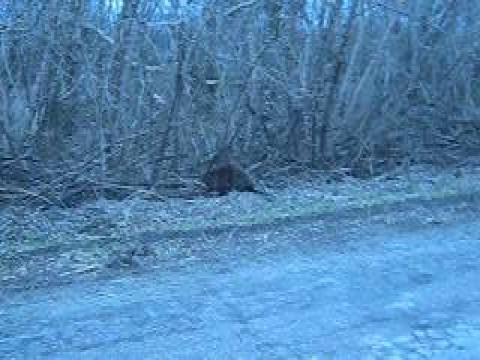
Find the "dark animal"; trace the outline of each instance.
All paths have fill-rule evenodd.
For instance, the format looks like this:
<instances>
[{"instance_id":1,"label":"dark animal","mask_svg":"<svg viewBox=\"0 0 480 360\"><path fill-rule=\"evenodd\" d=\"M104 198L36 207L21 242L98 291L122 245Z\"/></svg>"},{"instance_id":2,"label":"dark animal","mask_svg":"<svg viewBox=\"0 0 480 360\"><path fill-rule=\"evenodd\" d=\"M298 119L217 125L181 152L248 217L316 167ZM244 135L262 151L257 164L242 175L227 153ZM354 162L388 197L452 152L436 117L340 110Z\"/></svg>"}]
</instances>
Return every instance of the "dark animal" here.
<instances>
[{"instance_id":1,"label":"dark animal","mask_svg":"<svg viewBox=\"0 0 480 360\"><path fill-rule=\"evenodd\" d=\"M216 193L220 195L225 195L231 191L252 192L262 193L263 192L258 190L254 181L250 175L239 165L232 162L229 162L224 164L213 166L203 174L201 179L205 186L207 191L212 193Z\"/></svg>"}]
</instances>

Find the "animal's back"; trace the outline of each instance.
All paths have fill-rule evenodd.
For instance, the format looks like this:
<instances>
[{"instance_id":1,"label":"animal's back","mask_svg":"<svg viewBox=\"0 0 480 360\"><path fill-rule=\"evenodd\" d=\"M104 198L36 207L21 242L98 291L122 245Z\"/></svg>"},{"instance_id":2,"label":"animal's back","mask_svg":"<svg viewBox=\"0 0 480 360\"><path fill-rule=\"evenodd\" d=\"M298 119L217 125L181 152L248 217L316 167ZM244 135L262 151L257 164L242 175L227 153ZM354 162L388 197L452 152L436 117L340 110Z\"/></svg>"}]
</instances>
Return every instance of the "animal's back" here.
<instances>
[{"instance_id":1,"label":"animal's back","mask_svg":"<svg viewBox=\"0 0 480 360\"><path fill-rule=\"evenodd\" d=\"M213 167L204 174L202 178L203 183L206 185L207 191L219 193L221 196L233 191L256 192L255 184L253 180L246 171L242 169L239 165L232 163L225 164Z\"/></svg>"}]
</instances>

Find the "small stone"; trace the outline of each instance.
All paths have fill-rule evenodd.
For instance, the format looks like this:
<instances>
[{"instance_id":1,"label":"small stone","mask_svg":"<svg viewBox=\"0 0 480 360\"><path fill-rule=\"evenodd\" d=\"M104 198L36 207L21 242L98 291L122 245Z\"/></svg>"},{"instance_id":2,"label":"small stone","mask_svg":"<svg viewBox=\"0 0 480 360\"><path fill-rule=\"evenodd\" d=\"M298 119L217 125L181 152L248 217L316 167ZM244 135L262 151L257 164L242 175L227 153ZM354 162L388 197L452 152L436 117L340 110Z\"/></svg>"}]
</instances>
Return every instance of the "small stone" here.
<instances>
[{"instance_id":1,"label":"small stone","mask_svg":"<svg viewBox=\"0 0 480 360\"><path fill-rule=\"evenodd\" d=\"M427 331L426 329L426 335L431 338L435 340L443 339L446 336L440 332L440 331L432 329L428 329Z\"/></svg>"},{"instance_id":2,"label":"small stone","mask_svg":"<svg viewBox=\"0 0 480 360\"><path fill-rule=\"evenodd\" d=\"M421 349L417 349L417 353L422 356L429 359L432 358L432 351L428 349L424 348L419 348Z\"/></svg>"},{"instance_id":3,"label":"small stone","mask_svg":"<svg viewBox=\"0 0 480 360\"><path fill-rule=\"evenodd\" d=\"M396 310L407 311L415 307L415 303L411 301L407 300L403 300L405 301L400 301L390 304L389 308L393 310Z\"/></svg>"},{"instance_id":4,"label":"small stone","mask_svg":"<svg viewBox=\"0 0 480 360\"><path fill-rule=\"evenodd\" d=\"M413 331L413 335L416 339L420 340L425 338L426 336L425 332L422 330L415 330Z\"/></svg>"},{"instance_id":5,"label":"small stone","mask_svg":"<svg viewBox=\"0 0 480 360\"><path fill-rule=\"evenodd\" d=\"M410 353L406 358L408 360L420 360L423 358L419 355L414 353Z\"/></svg>"},{"instance_id":6,"label":"small stone","mask_svg":"<svg viewBox=\"0 0 480 360\"><path fill-rule=\"evenodd\" d=\"M469 341L469 339L464 337L457 337L451 340L451 346L456 348L459 349L464 349L468 343Z\"/></svg>"},{"instance_id":7,"label":"small stone","mask_svg":"<svg viewBox=\"0 0 480 360\"><path fill-rule=\"evenodd\" d=\"M436 347L443 350L448 348L452 346L451 342L450 342L446 340L441 340L435 343Z\"/></svg>"},{"instance_id":8,"label":"small stone","mask_svg":"<svg viewBox=\"0 0 480 360\"><path fill-rule=\"evenodd\" d=\"M401 336L397 337L396 341L395 342L399 344L403 344L410 343L412 341L412 337L408 335L403 335L405 336Z\"/></svg>"},{"instance_id":9,"label":"small stone","mask_svg":"<svg viewBox=\"0 0 480 360\"><path fill-rule=\"evenodd\" d=\"M386 350L393 348L393 344L389 342L385 341L382 341L377 344L383 349Z\"/></svg>"},{"instance_id":10,"label":"small stone","mask_svg":"<svg viewBox=\"0 0 480 360\"><path fill-rule=\"evenodd\" d=\"M400 355L396 354L393 354L387 357L386 358L386 359L391 360L401 360L405 358Z\"/></svg>"},{"instance_id":11,"label":"small stone","mask_svg":"<svg viewBox=\"0 0 480 360\"><path fill-rule=\"evenodd\" d=\"M423 319L418 322L418 328L423 329L427 329L431 327L431 322L429 320Z\"/></svg>"},{"instance_id":12,"label":"small stone","mask_svg":"<svg viewBox=\"0 0 480 360\"><path fill-rule=\"evenodd\" d=\"M472 331L471 327L465 324L459 324L454 328L450 330L456 335L461 335L459 336L466 335L470 335L471 331Z\"/></svg>"}]
</instances>

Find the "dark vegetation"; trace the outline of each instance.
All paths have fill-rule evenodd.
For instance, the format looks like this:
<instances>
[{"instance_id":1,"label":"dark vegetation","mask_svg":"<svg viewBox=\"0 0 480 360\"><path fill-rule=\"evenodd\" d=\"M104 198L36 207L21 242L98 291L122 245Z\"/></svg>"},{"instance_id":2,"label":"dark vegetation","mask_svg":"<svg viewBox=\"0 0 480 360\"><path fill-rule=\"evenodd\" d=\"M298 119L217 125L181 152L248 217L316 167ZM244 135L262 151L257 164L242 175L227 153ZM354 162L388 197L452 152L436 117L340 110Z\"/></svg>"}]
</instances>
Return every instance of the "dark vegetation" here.
<instances>
[{"instance_id":1,"label":"dark vegetation","mask_svg":"<svg viewBox=\"0 0 480 360\"><path fill-rule=\"evenodd\" d=\"M215 165L204 174L201 179L205 185L207 192L214 192L220 195L224 195L232 191L238 191L253 192L258 191L254 181L251 176L248 175L247 172L238 165L234 163L227 163L220 165Z\"/></svg>"},{"instance_id":2,"label":"dark vegetation","mask_svg":"<svg viewBox=\"0 0 480 360\"><path fill-rule=\"evenodd\" d=\"M137 195L157 200L165 196L191 196L236 191L258 191L257 177L269 177L279 169L341 171L361 179L375 176L399 166L427 162L443 166L461 163L466 157L480 153L480 22L480 4L470 0L424 1L383 0L285 1L254 0L188 1L183 7L179 0L171 0L169 8L154 0L129 0L118 10L108 1L45 0L41 1L5 0L0 5L0 203L72 206L97 198L122 199Z\"/></svg>"}]
</instances>

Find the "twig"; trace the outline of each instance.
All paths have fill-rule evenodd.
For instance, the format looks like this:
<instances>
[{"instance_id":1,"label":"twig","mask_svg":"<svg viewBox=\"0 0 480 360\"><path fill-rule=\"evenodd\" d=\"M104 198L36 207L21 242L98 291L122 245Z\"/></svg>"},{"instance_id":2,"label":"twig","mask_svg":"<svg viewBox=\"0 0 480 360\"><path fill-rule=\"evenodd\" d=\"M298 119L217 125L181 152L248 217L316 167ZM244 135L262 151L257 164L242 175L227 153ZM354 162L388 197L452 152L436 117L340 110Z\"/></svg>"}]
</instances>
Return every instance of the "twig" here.
<instances>
[{"instance_id":1,"label":"twig","mask_svg":"<svg viewBox=\"0 0 480 360\"><path fill-rule=\"evenodd\" d=\"M243 9L253 5L258 1L256 0L253 0L249 1L243 2L233 6L230 8L225 12L225 16L231 16L235 13Z\"/></svg>"}]
</instances>

